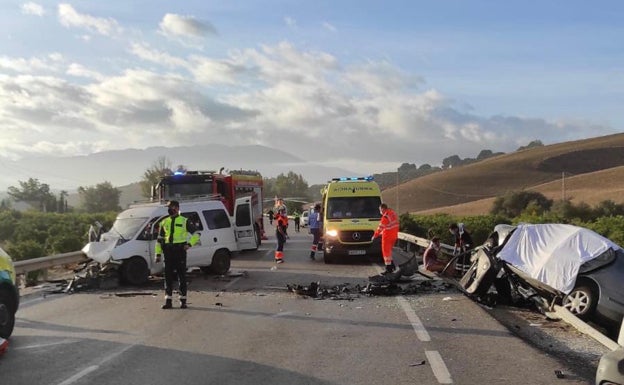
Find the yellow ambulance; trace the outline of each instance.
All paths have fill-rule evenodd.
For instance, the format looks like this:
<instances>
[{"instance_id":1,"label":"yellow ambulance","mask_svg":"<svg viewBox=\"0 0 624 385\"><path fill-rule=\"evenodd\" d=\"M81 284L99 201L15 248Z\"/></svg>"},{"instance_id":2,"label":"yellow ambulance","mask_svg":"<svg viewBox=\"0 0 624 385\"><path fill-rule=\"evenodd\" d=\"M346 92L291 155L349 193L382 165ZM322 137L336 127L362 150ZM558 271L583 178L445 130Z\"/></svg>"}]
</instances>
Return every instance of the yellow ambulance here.
<instances>
[{"instance_id":1,"label":"yellow ambulance","mask_svg":"<svg viewBox=\"0 0 624 385\"><path fill-rule=\"evenodd\" d=\"M339 256L348 256L365 257L381 255L380 241L371 242L371 238L379 223L381 216L379 210L381 202L381 192L377 183L370 177L346 177L334 178L322 189L323 221L323 250L325 263L332 263Z\"/></svg>"}]
</instances>

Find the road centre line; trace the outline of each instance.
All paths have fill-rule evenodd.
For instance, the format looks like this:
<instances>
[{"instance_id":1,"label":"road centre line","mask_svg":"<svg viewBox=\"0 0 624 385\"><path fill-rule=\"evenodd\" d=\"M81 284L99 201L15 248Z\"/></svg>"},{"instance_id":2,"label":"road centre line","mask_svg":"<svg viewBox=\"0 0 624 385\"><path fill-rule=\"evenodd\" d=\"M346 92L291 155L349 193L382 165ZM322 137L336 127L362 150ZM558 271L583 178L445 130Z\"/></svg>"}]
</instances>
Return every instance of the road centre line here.
<instances>
[{"instance_id":1,"label":"road centre line","mask_svg":"<svg viewBox=\"0 0 624 385\"><path fill-rule=\"evenodd\" d=\"M431 341L431 338L421 321L409 303L403 296L398 296L397 301L404 311L414 330L417 336L420 341L425 342Z\"/></svg>"},{"instance_id":2,"label":"road centre line","mask_svg":"<svg viewBox=\"0 0 624 385\"><path fill-rule=\"evenodd\" d=\"M101 360L100 364L89 366L65 380L57 385L70 385L78 381L89 374L98 369L104 364L113 359L119 356L128 350L137 345L133 344L125 347L117 351L112 353L108 356Z\"/></svg>"},{"instance_id":3,"label":"road centre line","mask_svg":"<svg viewBox=\"0 0 624 385\"><path fill-rule=\"evenodd\" d=\"M434 374L434 375L440 384L452 384L453 381L449 372L439 352L437 351L425 351L426 356Z\"/></svg>"}]
</instances>

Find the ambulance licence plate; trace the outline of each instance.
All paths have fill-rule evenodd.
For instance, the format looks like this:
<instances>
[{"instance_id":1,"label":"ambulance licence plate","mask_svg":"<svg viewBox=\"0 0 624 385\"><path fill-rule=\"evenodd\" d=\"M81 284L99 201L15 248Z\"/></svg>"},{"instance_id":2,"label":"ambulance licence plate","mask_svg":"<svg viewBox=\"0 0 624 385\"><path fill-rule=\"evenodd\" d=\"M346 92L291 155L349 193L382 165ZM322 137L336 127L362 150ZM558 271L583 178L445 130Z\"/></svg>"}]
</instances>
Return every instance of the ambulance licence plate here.
<instances>
[{"instance_id":1,"label":"ambulance licence plate","mask_svg":"<svg viewBox=\"0 0 624 385\"><path fill-rule=\"evenodd\" d=\"M366 250L349 250L348 253L348 255L364 255L366 254Z\"/></svg>"}]
</instances>

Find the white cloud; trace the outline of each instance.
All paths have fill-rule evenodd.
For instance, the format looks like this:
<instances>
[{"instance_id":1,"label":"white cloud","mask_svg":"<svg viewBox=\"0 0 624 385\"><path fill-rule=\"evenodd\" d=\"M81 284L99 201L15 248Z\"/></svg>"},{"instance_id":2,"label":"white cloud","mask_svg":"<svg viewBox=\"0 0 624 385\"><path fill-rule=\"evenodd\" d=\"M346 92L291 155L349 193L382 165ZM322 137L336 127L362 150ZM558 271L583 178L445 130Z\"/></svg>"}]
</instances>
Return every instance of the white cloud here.
<instances>
[{"instance_id":1,"label":"white cloud","mask_svg":"<svg viewBox=\"0 0 624 385\"><path fill-rule=\"evenodd\" d=\"M86 68L80 64L76 63L71 63L66 72L69 75L97 80L103 80L104 76L100 73L96 71L90 70Z\"/></svg>"},{"instance_id":2,"label":"white cloud","mask_svg":"<svg viewBox=\"0 0 624 385\"><path fill-rule=\"evenodd\" d=\"M22 13L30 15L42 16L46 13L45 12L44 8L40 5L36 3L32 2L29 2L22 4L21 11L22 9Z\"/></svg>"},{"instance_id":3,"label":"white cloud","mask_svg":"<svg viewBox=\"0 0 624 385\"><path fill-rule=\"evenodd\" d=\"M295 27L297 26L297 22L294 18L287 16L283 18L285 23L288 27Z\"/></svg>"},{"instance_id":4,"label":"white cloud","mask_svg":"<svg viewBox=\"0 0 624 385\"><path fill-rule=\"evenodd\" d=\"M59 54L51 54L46 57L39 58L35 57L31 58L16 58L5 56L0 56L0 69L10 70L19 73L34 73L42 71L50 72L54 72L58 70L58 65L62 58Z\"/></svg>"},{"instance_id":5,"label":"white cloud","mask_svg":"<svg viewBox=\"0 0 624 385\"><path fill-rule=\"evenodd\" d=\"M457 107L454 101L435 89L425 89L423 79L399 68L388 61L343 65L338 58L325 52L301 49L287 41L278 44L231 52L223 57L192 55L181 58L161 48L155 49L146 44L130 44L129 52L144 60L113 74L104 74L55 53L32 59L0 57L0 68L13 71L18 75L0 74L0 115L4 124L0 134L0 153L17 156L38 151L69 155L112 149L216 143L227 144L263 144L282 149L314 148L316 159L330 160L336 165L366 173L396 168L402 162L439 164L444 157L454 154L464 157L475 157L481 150L512 151L534 139L540 139L545 143L564 140L570 135L581 137L593 136L592 127L584 122L550 122L540 119L474 116ZM42 75L61 67L70 77L66 79Z\"/></svg>"},{"instance_id":6,"label":"white cloud","mask_svg":"<svg viewBox=\"0 0 624 385\"><path fill-rule=\"evenodd\" d=\"M323 22L322 25L323 28L331 32L335 32L337 31L336 27L331 24L327 22Z\"/></svg>"},{"instance_id":7,"label":"white cloud","mask_svg":"<svg viewBox=\"0 0 624 385\"><path fill-rule=\"evenodd\" d=\"M184 60L173 56L165 52L155 50L145 44L133 43L130 48L130 52L140 58L147 61L160 64L169 68L183 67L187 67L188 63Z\"/></svg>"},{"instance_id":8,"label":"white cloud","mask_svg":"<svg viewBox=\"0 0 624 385\"><path fill-rule=\"evenodd\" d=\"M77 11L69 4L63 3L58 5L58 14L59 22L64 26L68 28L74 27L86 29L92 32L96 32L102 35L110 36L121 32L121 29L116 20L112 18L99 18L86 14L82 14Z\"/></svg>"},{"instance_id":9,"label":"white cloud","mask_svg":"<svg viewBox=\"0 0 624 385\"><path fill-rule=\"evenodd\" d=\"M167 13L163 18L159 25L161 33L169 37L181 37L200 38L211 35L217 35L217 30L211 23L204 21L200 21L191 16L184 16L175 14Z\"/></svg>"}]
</instances>

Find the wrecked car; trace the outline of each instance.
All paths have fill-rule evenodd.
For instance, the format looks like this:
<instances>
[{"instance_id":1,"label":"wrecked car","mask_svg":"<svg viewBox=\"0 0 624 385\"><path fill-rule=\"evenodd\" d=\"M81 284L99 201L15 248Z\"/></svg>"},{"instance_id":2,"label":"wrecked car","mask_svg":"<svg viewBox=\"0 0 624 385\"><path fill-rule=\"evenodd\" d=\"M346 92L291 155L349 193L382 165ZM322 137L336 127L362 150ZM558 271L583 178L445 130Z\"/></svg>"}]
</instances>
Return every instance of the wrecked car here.
<instances>
[{"instance_id":1,"label":"wrecked car","mask_svg":"<svg viewBox=\"0 0 624 385\"><path fill-rule=\"evenodd\" d=\"M158 203L147 203L132 206L118 215L111 229L100 236L99 240L90 242L82 249L86 256L103 265L112 263L120 266L121 277L123 281L132 285L138 285L147 281L149 276L162 273L164 269L164 261L155 261L155 249L161 221L168 216L166 204ZM193 222L201 241L187 251L187 267L200 267L203 271L224 274L229 270L231 253L239 250L252 249L256 247L250 204L250 196L236 199L235 218L230 218L224 204L219 200L208 200L180 201L180 214Z\"/></svg>"},{"instance_id":2,"label":"wrecked car","mask_svg":"<svg viewBox=\"0 0 624 385\"><path fill-rule=\"evenodd\" d=\"M610 323L620 323L624 314L624 292L621 283L624 278L624 250L617 244L588 229L566 224L521 224L517 226L503 225L497 226L484 245L474 252L472 268L461 278L460 284L468 294L485 295L493 284L497 292L504 295L515 295L540 302L547 307L557 303L563 305L580 318L593 319Z\"/></svg>"}]
</instances>

